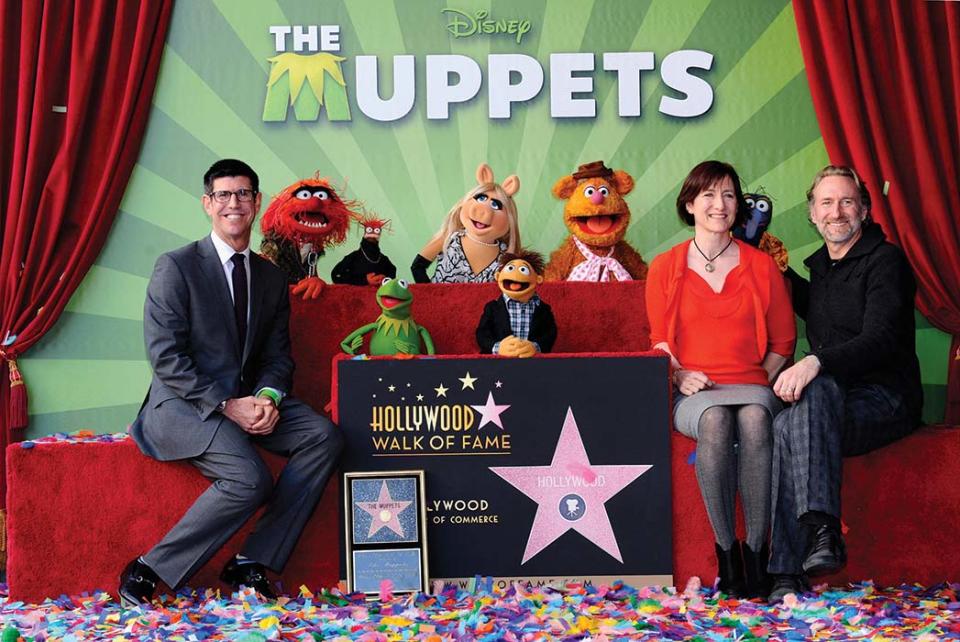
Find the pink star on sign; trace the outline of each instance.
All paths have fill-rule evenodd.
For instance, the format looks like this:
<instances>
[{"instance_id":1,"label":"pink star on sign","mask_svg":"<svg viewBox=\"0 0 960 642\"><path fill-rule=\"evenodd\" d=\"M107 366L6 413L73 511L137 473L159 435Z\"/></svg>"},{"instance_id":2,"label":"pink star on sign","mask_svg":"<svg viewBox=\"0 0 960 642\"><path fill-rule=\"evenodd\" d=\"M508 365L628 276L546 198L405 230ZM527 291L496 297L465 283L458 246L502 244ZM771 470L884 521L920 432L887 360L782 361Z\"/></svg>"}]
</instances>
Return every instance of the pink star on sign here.
<instances>
[{"instance_id":1,"label":"pink star on sign","mask_svg":"<svg viewBox=\"0 0 960 642\"><path fill-rule=\"evenodd\" d=\"M379 494L378 500L374 502L356 502L357 506L370 515L372 519L367 537L371 537L384 527L388 528L399 536L404 537L404 531L398 520L398 514L411 505L413 501L404 501L392 500L385 480L383 481Z\"/></svg>"},{"instance_id":2,"label":"pink star on sign","mask_svg":"<svg viewBox=\"0 0 960 642\"><path fill-rule=\"evenodd\" d=\"M504 430L500 417L501 414L511 406L509 405L497 405L492 396L492 392L488 392L488 398L484 406L476 405L471 405L472 408L481 414L481 420L478 426L478 430L488 423L492 423L496 425L502 430Z\"/></svg>"},{"instance_id":3,"label":"pink star on sign","mask_svg":"<svg viewBox=\"0 0 960 642\"><path fill-rule=\"evenodd\" d=\"M547 466L490 467L492 471L538 503L538 507L521 564L525 563L570 529L575 530L620 562L622 558L604 503L650 469L651 465L590 465L572 410L569 406L551 464Z\"/></svg>"}]
</instances>

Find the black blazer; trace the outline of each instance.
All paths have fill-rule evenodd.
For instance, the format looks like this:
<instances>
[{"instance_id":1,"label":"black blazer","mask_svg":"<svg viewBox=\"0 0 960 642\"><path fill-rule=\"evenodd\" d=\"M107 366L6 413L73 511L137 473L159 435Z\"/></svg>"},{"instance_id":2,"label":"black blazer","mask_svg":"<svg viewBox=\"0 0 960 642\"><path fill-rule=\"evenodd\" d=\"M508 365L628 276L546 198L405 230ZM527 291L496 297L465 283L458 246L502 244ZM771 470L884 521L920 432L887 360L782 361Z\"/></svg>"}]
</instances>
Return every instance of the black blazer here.
<instances>
[{"instance_id":1,"label":"black blazer","mask_svg":"<svg viewBox=\"0 0 960 642\"><path fill-rule=\"evenodd\" d=\"M493 345L514 333L511 326L509 314L503 296L499 296L494 300L487 303L485 307L476 331L476 338L482 353L492 353ZM550 306L541 300L535 311L532 319L529 340L537 343L543 353L551 352L557 337L557 327Z\"/></svg>"}]
</instances>

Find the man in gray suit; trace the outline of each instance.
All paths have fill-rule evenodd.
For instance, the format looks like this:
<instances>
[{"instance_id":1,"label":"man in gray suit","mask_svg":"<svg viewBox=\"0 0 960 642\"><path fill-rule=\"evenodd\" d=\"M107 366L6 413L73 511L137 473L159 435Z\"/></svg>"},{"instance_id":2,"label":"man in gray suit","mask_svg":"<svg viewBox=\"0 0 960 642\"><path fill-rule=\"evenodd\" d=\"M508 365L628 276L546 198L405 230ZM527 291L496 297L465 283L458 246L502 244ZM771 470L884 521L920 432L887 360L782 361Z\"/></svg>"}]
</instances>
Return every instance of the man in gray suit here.
<instances>
[{"instance_id":1,"label":"man in gray suit","mask_svg":"<svg viewBox=\"0 0 960 642\"><path fill-rule=\"evenodd\" d=\"M290 354L288 285L281 271L249 250L252 225L262 203L257 174L245 163L229 159L215 162L204 176L203 208L212 221L212 235L161 256L156 262L144 305L144 335L153 376L149 392L130 432L143 453L161 461L187 459L213 483L156 546L127 565L120 577L120 600L131 606L151 599L159 579L175 589L195 573L265 502L268 506L242 548L224 569L220 579L236 587L247 585L268 598L274 597L265 569L280 573L335 466L343 441L335 425L290 395L294 365ZM290 458L276 484L254 445Z\"/></svg>"}]
</instances>

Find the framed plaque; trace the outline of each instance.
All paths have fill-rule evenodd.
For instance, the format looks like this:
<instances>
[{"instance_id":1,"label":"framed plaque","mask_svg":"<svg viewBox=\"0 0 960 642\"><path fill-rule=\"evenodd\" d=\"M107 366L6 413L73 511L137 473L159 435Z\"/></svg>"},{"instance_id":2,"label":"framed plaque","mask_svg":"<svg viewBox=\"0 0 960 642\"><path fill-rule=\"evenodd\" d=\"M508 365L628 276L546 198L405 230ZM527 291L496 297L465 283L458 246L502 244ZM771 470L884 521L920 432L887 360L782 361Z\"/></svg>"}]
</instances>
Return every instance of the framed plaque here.
<instances>
[{"instance_id":1,"label":"framed plaque","mask_svg":"<svg viewBox=\"0 0 960 642\"><path fill-rule=\"evenodd\" d=\"M379 596L383 580L389 580L394 594L426 591L428 579L424 475L422 469L379 472L352 472L344 474L345 540L346 544L347 588L349 592L362 592L371 597Z\"/></svg>"}]
</instances>

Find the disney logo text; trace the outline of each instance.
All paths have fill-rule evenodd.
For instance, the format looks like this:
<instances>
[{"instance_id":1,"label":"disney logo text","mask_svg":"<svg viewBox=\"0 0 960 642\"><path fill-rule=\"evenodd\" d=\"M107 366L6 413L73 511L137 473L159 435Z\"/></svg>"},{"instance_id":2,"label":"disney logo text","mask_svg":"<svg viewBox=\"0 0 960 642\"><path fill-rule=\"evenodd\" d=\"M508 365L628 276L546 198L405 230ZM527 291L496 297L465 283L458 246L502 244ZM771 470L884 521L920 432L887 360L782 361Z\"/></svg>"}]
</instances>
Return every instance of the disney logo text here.
<instances>
[{"instance_id":1,"label":"disney logo text","mask_svg":"<svg viewBox=\"0 0 960 642\"><path fill-rule=\"evenodd\" d=\"M523 36L531 30L531 24L529 20L523 19L501 19L497 20L489 18L489 12L485 10L478 10L474 15L455 9L442 9L441 12L452 14L452 20L447 26L448 31L456 38L461 38L481 34L515 34L517 45L521 43Z\"/></svg>"}]
</instances>

